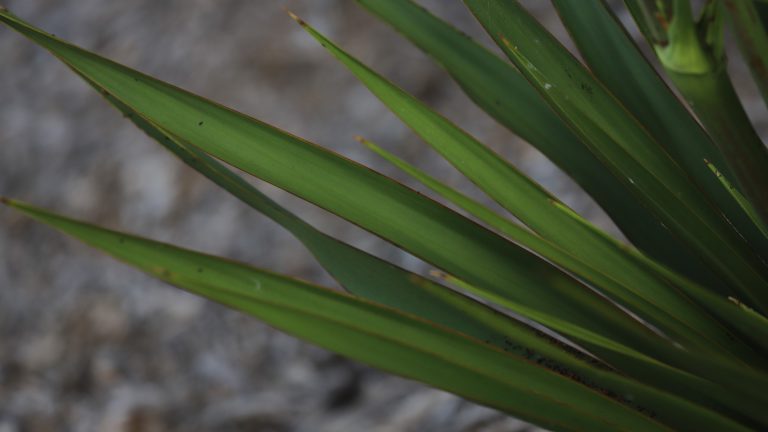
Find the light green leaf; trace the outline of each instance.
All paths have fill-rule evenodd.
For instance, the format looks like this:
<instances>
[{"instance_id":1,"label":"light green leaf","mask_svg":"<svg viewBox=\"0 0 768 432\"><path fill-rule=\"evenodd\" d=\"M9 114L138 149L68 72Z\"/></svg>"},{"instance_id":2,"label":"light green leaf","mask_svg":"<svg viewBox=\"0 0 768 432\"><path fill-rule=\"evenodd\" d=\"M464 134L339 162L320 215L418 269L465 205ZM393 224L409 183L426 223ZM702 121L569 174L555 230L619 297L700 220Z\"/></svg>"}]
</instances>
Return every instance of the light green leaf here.
<instances>
[{"instance_id":1,"label":"light green leaf","mask_svg":"<svg viewBox=\"0 0 768 432\"><path fill-rule=\"evenodd\" d=\"M571 380L513 356L482 342L406 314L346 295L234 262L71 220L16 201L2 201L38 220L77 238L145 272L186 290L255 316L280 329L352 358L406 377L416 379L552 429L567 431L594 430L666 430L663 426L631 408Z\"/></svg>"},{"instance_id":2,"label":"light green leaf","mask_svg":"<svg viewBox=\"0 0 768 432\"><path fill-rule=\"evenodd\" d=\"M721 376L719 381L731 386L737 381L736 390L742 392L751 387L755 377L753 372L747 376L735 377L742 368L751 366L742 362L710 363L702 358L718 357L715 352L684 354L675 349L656 346L655 351L669 363L677 365L677 369L661 363L627 347L594 334L551 316L545 316L502 298L485 294L474 287L444 273L436 272L437 275L464 290L475 294L493 303L501 305L559 331L619 369L640 380L706 405L712 406L723 412L727 411L737 417L743 412L759 417L763 411L751 395L742 396L736 402L731 394L708 382L706 377ZM443 196L538 254L577 274L600 280L605 279L603 275L573 257L522 228L502 218L475 201L446 186L367 140L360 139L365 145ZM747 346L739 343L739 354L758 365L763 360ZM604 383L606 377L594 371L583 371L576 365L570 365L584 376L598 383ZM689 372L690 366L694 362L707 364L695 368L700 378L693 378ZM733 336L725 331L724 336L732 341ZM705 345L696 348L705 350L712 348ZM662 271L661 276L670 277L668 273ZM723 334L724 328L714 329ZM696 295L704 289L698 288Z\"/></svg>"},{"instance_id":3,"label":"light green leaf","mask_svg":"<svg viewBox=\"0 0 768 432\"><path fill-rule=\"evenodd\" d=\"M621 182L592 153L548 106L537 92L514 67L445 22L437 18L411 0L357 0L360 4L389 24L441 64L475 103L502 124L529 142L567 173L601 206L637 248L703 284L717 281L705 265L655 219L655 215L637 201Z\"/></svg>"},{"instance_id":4,"label":"light green leaf","mask_svg":"<svg viewBox=\"0 0 768 432\"><path fill-rule=\"evenodd\" d=\"M504 349L521 342L506 335L514 333L526 334L527 347L532 344L531 337L538 336L533 330L464 296L322 233L272 200L214 159L190 145L156 127L87 78L81 77L138 127L184 162L250 206L284 227L303 243L325 269L345 288L353 294L405 311L459 331ZM547 341L538 341L549 346L553 346Z\"/></svg>"},{"instance_id":5,"label":"light green leaf","mask_svg":"<svg viewBox=\"0 0 768 432\"><path fill-rule=\"evenodd\" d=\"M61 60L157 127L185 143L189 143L215 157L333 212L394 243L440 268L460 276L477 286L504 296L509 296L532 308L549 311L605 336L631 341L635 335L648 333L645 328L622 311L595 295L575 297L574 292L587 292L585 287L541 259L439 204L403 186L364 167L280 130L76 47L49 35L6 13L0 13L0 20L52 52Z\"/></svg>"},{"instance_id":6,"label":"light green leaf","mask_svg":"<svg viewBox=\"0 0 768 432\"><path fill-rule=\"evenodd\" d=\"M721 328L689 301L645 269L629 255L624 247L584 220L574 218L572 211L489 149L413 97L386 80L346 53L333 43L301 20L295 17L304 28L347 67L404 122L469 178L498 202L549 242L574 255L604 275L600 280L588 280L592 285L598 288L611 299L631 309L643 319L653 324L680 342L686 339L708 338L712 335L726 346L732 345ZM598 283L607 279L609 283L602 285Z\"/></svg>"},{"instance_id":7,"label":"light green leaf","mask_svg":"<svg viewBox=\"0 0 768 432\"><path fill-rule=\"evenodd\" d=\"M474 200L449 187L383 149L370 141L360 138L361 142L369 148L431 189L485 223L502 233L510 239L586 281L600 287L612 286L616 289L627 289L619 282L583 261L580 256L571 254L533 233L506 219ZM699 349L711 351L711 355L741 358L758 362L762 361L751 348L741 340L736 340L730 332L720 323L710 320L704 320L704 333L695 334L692 339L686 339L684 345L691 344ZM636 252L633 257L645 266L646 261L651 261ZM669 273L658 273L654 268L648 271L657 272L661 278L668 279ZM722 345L712 352L713 343ZM565 328L558 328L563 334L569 334Z\"/></svg>"}]
</instances>

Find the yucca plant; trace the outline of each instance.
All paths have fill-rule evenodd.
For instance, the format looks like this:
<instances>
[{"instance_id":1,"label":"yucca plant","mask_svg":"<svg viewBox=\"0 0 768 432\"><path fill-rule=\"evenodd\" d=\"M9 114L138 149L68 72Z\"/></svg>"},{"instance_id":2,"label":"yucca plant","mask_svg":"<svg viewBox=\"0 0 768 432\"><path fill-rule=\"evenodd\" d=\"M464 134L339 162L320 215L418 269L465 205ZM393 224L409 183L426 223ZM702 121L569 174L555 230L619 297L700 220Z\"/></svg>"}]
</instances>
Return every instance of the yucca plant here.
<instances>
[{"instance_id":1,"label":"yucca plant","mask_svg":"<svg viewBox=\"0 0 768 432\"><path fill-rule=\"evenodd\" d=\"M467 0L463 1L509 59L504 60L409 0L358 0L359 4L399 31L443 66L481 109L544 153L596 200L632 244L626 244L598 229L470 135L345 52L296 16L296 21L418 135L521 223L513 221L428 175L364 138L359 141L462 210L462 214L341 156L275 128L65 42L2 9L0 21L55 55L149 136L219 186L292 232L349 293L341 293L249 266L77 221L7 198L2 202L171 284L252 315L280 329L367 364L437 387L553 430L593 431L600 430L764 430L768 428L768 260L768 152L750 123L727 73L723 30L731 25L760 89L768 89L768 42L764 3L747 0L707 0L696 15L689 0L626 0L626 6L657 57L649 62L605 3L600 0L552 0L584 61L571 54L515 0ZM435 266L434 279L414 274L328 236L262 194L219 160L339 215ZM680 101L653 68L656 60L686 101Z\"/></svg>"}]
</instances>

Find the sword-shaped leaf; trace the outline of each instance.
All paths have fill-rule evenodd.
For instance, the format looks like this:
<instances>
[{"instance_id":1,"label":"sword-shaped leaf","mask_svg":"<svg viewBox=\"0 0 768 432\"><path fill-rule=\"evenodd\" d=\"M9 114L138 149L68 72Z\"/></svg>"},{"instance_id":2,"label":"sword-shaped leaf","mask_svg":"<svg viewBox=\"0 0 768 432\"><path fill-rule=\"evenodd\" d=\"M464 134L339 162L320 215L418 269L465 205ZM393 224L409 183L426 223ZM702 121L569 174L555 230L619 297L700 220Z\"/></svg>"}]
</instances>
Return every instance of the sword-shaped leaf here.
<instances>
[{"instance_id":1,"label":"sword-shaped leaf","mask_svg":"<svg viewBox=\"0 0 768 432\"><path fill-rule=\"evenodd\" d=\"M60 40L26 23L9 13L0 11L0 21L47 49L72 68L168 135L198 148L213 156L339 215L401 247L442 269L457 275L479 287L503 296L509 296L531 308L560 316L604 336L630 342L649 332L644 326L604 299L592 293L574 279L536 256L453 211L363 166L278 129Z\"/></svg>"},{"instance_id":2,"label":"sword-shaped leaf","mask_svg":"<svg viewBox=\"0 0 768 432\"><path fill-rule=\"evenodd\" d=\"M442 65L466 93L477 105L503 125L533 145L575 180L607 213L634 245L644 252L701 283L718 283L717 279L701 261L674 236L658 222L654 214L636 200L623 184L599 160L554 112L521 74L508 62L500 58L447 23L434 16L411 0L357 0L361 5L389 24Z\"/></svg>"},{"instance_id":3,"label":"sword-shaped leaf","mask_svg":"<svg viewBox=\"0 0 768 432\"><path fill-rule=\"evenodd\" d=\"M358 138L363 144L437 193L517 243L584 280L600 287L612 286L616 290L627 289L621 283L588 264L577 255L573 255L522 227L502 217L482 204L451 188L368 140ZM697 348L711 351L710 355L742 357L760 364L761 359L744 340L751 340L755 338L742 335L742 340L736 340L723 323L727 321L702 320L704 327L697 333L689 333L689 339L679 342L685 345L691 344ZM679 281L686 280L686 288L692 283L677 275L672 279L669 271L659 272L657 268L649 267L649 271L657 272L661 277L676 282L675 286L680 286ZM637 252L635 256L645 267L647 262L653 262ZM698 296L703 289L700 288L692 293ZM568 334L567 330L558 328L561 333ZM694 298L691 293L686 289L685 293ZM712 351L713 343L719 347ZM710 309L704 305L705 311Z\"/></svg>"},{"instance_id":4,"label":"sword-shaped leaf","mask_svg":"<svg viewBox=\"0 0 768 432\"><path fill-rule=\"evenodd\" d=\"M720 341L730 346L730 341L722 331L714 333L710 330L719 328L689 301L645 269L627 252L626 248L584 220L574 217L572 212L555 198L488 148L447 120L355 59L300 19L293 16L305 29L346 66L383 102L405 123L484 191L549 242L574 255L613 280L611 284L600 285L596 279L587 281L616 302L630 308L642 318L660 328L675 339L691 337L692 329L697 329L700 335L717 334Z\"/></svg>"},{"instance_id":5,"label":"sword-shaped leaf","mask_svg":"<svg viewBox=\"0 0 768 432\"><path fill-rule=\"evenodd\" d=\"M594 153L616 173L620 175L635 197L655 213L662 223L683 240L742 296L759 310L768 310L768 281L765 264L758 259L743 239L690 181L688 177L641 125L591 73L582 65L516 1L478 0L464 0L490 34L550 104L588 144Z\"/></svg>"},{"instance_id":6,"label":"sword-shaped leaf","mask_svg":"<svg viewBox=\"0 0 768 432\"><path fill-rule=\"evenodd\" d=\"M512 319L432 281L387 262L327 235L318 230L275 202L220 163L195 147L159 129L91 81L82 77L110 103L127 117L139 128L187 164L248 205L287 229L309 250L318 261L345 289L356 295L427 319L506 349L511 345L520 346L538 350L555 347L535 331ZM560 358L567 353L550 353L549 356ZM521 333L521 337L512 337L512 333Z\"/></svg>"},{"instance_id":7,"label":"sword-shaped leaf","mask_svg":"<svg viewBox=\"0 0 768 432\"><path fill-rule=\"evenodd\" d=\"M401 312L337 292L231 261L79 222L15 201L3 199L5 203L39 221L58 229L143 271L180 288L250 314L282 330L370 365L456 393L470 399L556 430L570 431L589 430L624 430L661 431L667 429L649 417L616 400L530 362L510 355L486 343Z\"/></svg>"},{"instance_id":8,"label":"sword-shaped leaf","mask_svg":"<svg viewBox=\"0 0 768 432\"><path fill-rule=\"evenodd\" d=\"M593 73L645 127L655 140L663 145L670 154L691 177L704 193L710 197L751 244L768 255L768 243L747 216L701 162L705 159L713 162L716 166L726 168L725 175L729 178L737 178L729 169L722 154L696 120L671 91L646 59L602 0L587 0L579 2L564 0L554 0L555 5L578 48ZM698 282L710 286L719 280L710 276L707 281L695 276ZM748 0L736 3L749 4Z\"/></svg>"}]
</instances>

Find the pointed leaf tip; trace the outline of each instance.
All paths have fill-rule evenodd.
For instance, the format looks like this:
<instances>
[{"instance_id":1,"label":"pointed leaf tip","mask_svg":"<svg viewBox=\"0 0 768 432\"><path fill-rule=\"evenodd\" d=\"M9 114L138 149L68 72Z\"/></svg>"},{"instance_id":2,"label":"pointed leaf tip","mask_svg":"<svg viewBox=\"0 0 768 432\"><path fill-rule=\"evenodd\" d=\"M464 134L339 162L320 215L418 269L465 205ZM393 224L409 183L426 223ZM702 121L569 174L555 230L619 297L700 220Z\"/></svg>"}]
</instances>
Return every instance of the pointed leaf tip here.
<instances>
[{"instance_id":1,"label":"pointed leaf tip","mask_svg":"<svg viewBox=\"0 0 768 432\"><path fill-rule=\"evenodd\" d=\"M303 27L307 27L307 23L290 10L286 8L284 8L284 9L289 16L300 25Z\"/></svg>"},{"instance_id":2,"label":"pointed leaf tip","mask_svg":"<svg viewBox=\"0 0 768 432\"><path fill-rule=\"evenodd\" d=\"M380 149L376 144L371 141L360 135L355 135L354 138L355 140L364 146L368 149L376 153L381 154Z\"/></svg>"}]
</instances>

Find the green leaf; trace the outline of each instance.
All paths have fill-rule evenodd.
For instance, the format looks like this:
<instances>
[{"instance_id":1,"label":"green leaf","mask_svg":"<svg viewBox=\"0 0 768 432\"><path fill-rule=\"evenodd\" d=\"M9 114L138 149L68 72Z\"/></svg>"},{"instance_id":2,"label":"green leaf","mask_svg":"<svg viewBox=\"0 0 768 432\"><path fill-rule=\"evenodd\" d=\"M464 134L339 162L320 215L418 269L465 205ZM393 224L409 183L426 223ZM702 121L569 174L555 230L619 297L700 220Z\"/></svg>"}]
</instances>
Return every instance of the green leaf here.
<instances>
[{"instance_id":1,"label":"green leaf","mask_svg":"<svg viewBox=\"0 0 768 432\"><path fill-rule=\"evenodd\" d=\"M517 243L590 283L599 287L612 286L615 290L628 289L619 282L582 260L580 256L571 254L533 233L506 219L474 200L447 186L368 140L358 138L363 144L434 191ZM734 355L752 361L762 361L751 348L740 340L736 340L721 324L708 319L702 319L702 329L690 339L686 340L685 345L692 344L701 350L712 350L712 344L719 345L712 354L729 356ZM638 253L633 256L643 264L648 260ZM668 273L659 273L661 278L668 279ZM565 333L563 329L558 330Z\"/></svg>"},{"instance_id":2,"label":"green leaf","mask_svg":"<svg viewBox=\"0 0 768 432\"><path fill-rule=\"evenodd\" d=\"M648 267L674 283L692 299L701 305L711 314L719 319L721 323L735 330L740 337L750 342L756 349L764 354L768 352L768 320L762 315L754 311L735 298L731 297L727 300L711 293L699 285L650 259L644 258L645 263ZM765 369L764 361L756 361L751 365Z\"/></svg>"},{"instance_id":3,"label":"green leaf","mask_svg":"<svg viewBox=\"0 0 768 432\"><path fill-rule=\"evenodd\" d=\"M534 255L445 207L369 169L285 132L81 49L49 35L7 13L0 13L0 20L53 53L61 60L168 135L198 148L213 156L339 215L356 224L398 245L438 267L457 275L479 287L503 296L508 296L529 307L550 312L607 337L631 341L638 335L647 335L647 329L618 308L596 295L567 275Z\"/></svg>"},{"instance_id":4,"label":"green leaf","mask_svg":"<svg viewBox=\"0 0 768 432\"><path fill-rule=\"evenodd\" d=\"M768 151L752 125L724 68L714 73L693 75L668 72L673 81L715 141L725 154L728 164L735 173L741 190L759 212L763 221L768 223L768 196L765 192L768 188Z\"/></svg>"},{"instance_id":5,"label":"green leaf","mask_svg":"<svg viewBox=\"0 0 768 432\"><path fill-rule=\"evenodd\" d=\"M551 316L544 316L501 298L487 295L474 287L446 274L437 274L465 291L471 292L493 303L501 305L559 331L619 369L647 383L651 383L660 388L684 395L692 400L715 407L719 410L726 410L737 417L740 410L745 409L759 416L762 410L752 402L752 396L743 397L736 403L728 398L733 396L710 384L681 371L689 369L692 362L701 362L701 353L681 357L679 352L656 346L656 352L661 348L663 358L682 369L675 370L631 349L571 325ZM361 142L369 148L452 202L536 253L588 280L603 281L607 278L599 272L532 233L502 218L477 202L450 188L393 155L370 141L360 138ZM736 369L750 366L739 361L736 365L710 364L699 370L699 377L706 377L721 374L725 377L722 381L731 384L734 380L732 373ZM747 346L738 343L738 354L757 365L764 360ZM605 386L606 377L593 371L584 371L577 365L569 365L585 377ZM733 335L716 326L713 330L729 340L733 340ZM687 286L699 298L703 289ZM659 273L666 278L672 276L667 271ZM705 357L716 357L717 353L707 353ZM727 374L722 371L723 367L731 369ZM712 349L704 345L696 349ZM746 377L747 382L751 383L751 377ZM675 281L679 283L679 277L675 275ZM743 383L745 378L738 378ZM615 389L613 385L606 386Z\"/></svg>"},{"instance_id":6,"label":"green leaf","mask_svg":"<svg viewBox=\"0 0 768 432\"><path fill-rule=\"evenodd\" d=\"M168 283L255 316L280 329L352 358L406 377L416 379L552 429L565 431L594 430L666 430L663 426L629 407L573 381L479 341L400 312L336 292L220 258L187 250L68 219L16 201L2 200L6 203L39 221L52 226Z\"/></svg>"},{"instance_id":7,"label":"green leaf","mask_svg":"<svg viewBox=\"0 0 768 432\"><path fill-rule=\"evenodd\" d=\"M547 105L538 93L514 67L448 24L434 16L411 0L357 0L360 4L396 29L441 64L475 103L502 124L532 144L569 175L603 208L622 231L639 249L699 282L710 283L717 280L698 258L655 220L655 215L635 199L631 194Z\"/></svg>"},{"instance_id":8,"label":"green leaf","mask_svg":"<svg viewBox=\"0 0 768 432\"><path fill-rule=\"evenodd\" d=\"M768 35L760 20L758 5L750 1L730 0L723 0L728 11L732 28L751 73L761 92L764 103L768 104Z\"/></svg>"},{"instance_id":9,"label":"green leaf","mask_svg":"<svg viewBox=\"0 0 768 432\"><path fill-rule=\"evenodd\" d=\"M515 1L490 1L466 0L467 4L490 34L550 104L588 144L594 153L623 178L635 197L649 207L668 228L682 239L723 278L760 311L768 309L768 284L765 266L725 219L709 205L687 176L663 149L608 91L548 32Z\"/></svg>"},{"instance_id":10,"label":"green leaf","mask_svg":"<svg viewBox=\"0 0 768 432\"><path fill-rule=\"evenodd\" d=\"M504 349L513 343L520 344L519 338L513 339L508 334L521 333L525 335L526 346L536 346L535 331L489 308L420 276L389 263L327 235L316 229L272 200L214 159L187 143L160 130L93 82L81 76L89 84L139 128L187 164L248 205L284 227L303 243L325 269L345 288L353 294L405 311L459 331ZM549 341L537 341L551 347Z\"/></svg>"},{"instance_id":11,"label":"green leaf","mask_svg":"<svg viewBox=\"0 0 768 432\"><path fill-rule=\"evenodd\" d=\"M650 385L676 394L742 421L749 423L757 421L764 425L768 424L768 415L763 408L768 401L761 389L768 383L765 376L755 370L745 370L743 365L720 361L698 352L687 352L668 348L664 354L665 362L661 362L620 343L606 339L589 331L564 322L553 316L542 315L503 298L488 295L456 278L449 275L441 275L452 283L487 300L530 317L551 327L560 329L578 343L616 367L619 371Z\"/></svg>"},{"instance_id":12,"label":"green leaf","mask_svg":"<svg viewBox=\"0 0 768 432\"><path fill-rule=\"evenodd\" d=\"M718 169L715 165L704 159L705 163L721 184L724 189L730 194L733 199L743 210L749 217L754 226L758 229L767 240L768 238L768 228L764 222L760 218L755 209L752 205L731 183Z\"/></svg>"},{"instance_id":13,"label":"green leaf","mask_svg":"<svg viewBox=\"0 0 768 432\"><path fill-rule=\"evenodd\" d=\"M701 162L706 159L721 167L727 167L722 154L696 120L680 102L655 71L602 0L587 0L579 2L564 0L555 0L554 4L592 73L607 87L638 120L655 140L663 145L670 154L691 177L695 182L725 214L750 243L768 253L768 243L756 230L749 218L722 187ZM682 272L687 276L706 286L722 283L709 272L697 268L696 273ZM730 178L736 178L729 169L723 172Z\"/></svg>"},{"instance_id":14,"label":"green leaf","mask_svg":"<svg viewBox=\"0 0 768 432\"><path fill-rule=\"evenodd\" d=\"M624 247L582 219L573 218L573 212L544 190L490 150L447 120L352 57L308 25L295 17L304 28L347 67L404 122L469 178L498 202L549 242L574 255L612 280L601 286L597 280L587 280L611 299L629 308L643 319L651 323L681 343L686 339L706 338L715 333L726 346L732 345L721 329L685 298L646 270L629 255Z\"/></svg>"},{"instance_id":15,"label":"green leaf","mask_svg":"<svg viewBox=\"0 0 768 432\"><path fill-rule=\"evenodd\" d=\"M728 168L732 170L727 176L736 180L741 191L754 205L764 222L768 222L768 196L765 192L768 187L768 151L752 125L727 73L727 60L724 49L724 10L722 1L711 1L706 3L698 20L694 19L689 0L674 0L669 14L665 19L666 27L664 40L653 45L658 57L672 81L685 99L724 156ZM759 242L759 251L766 260L768 252L765 242ZM637 15L639 10L635 7L630 9L637 20L648 19L647 15ZM758 233L745 232L749 236L756 234L757 242L763 238ZM726 166L720 162L717 166Z\"/></svg>"}]
</instances>

